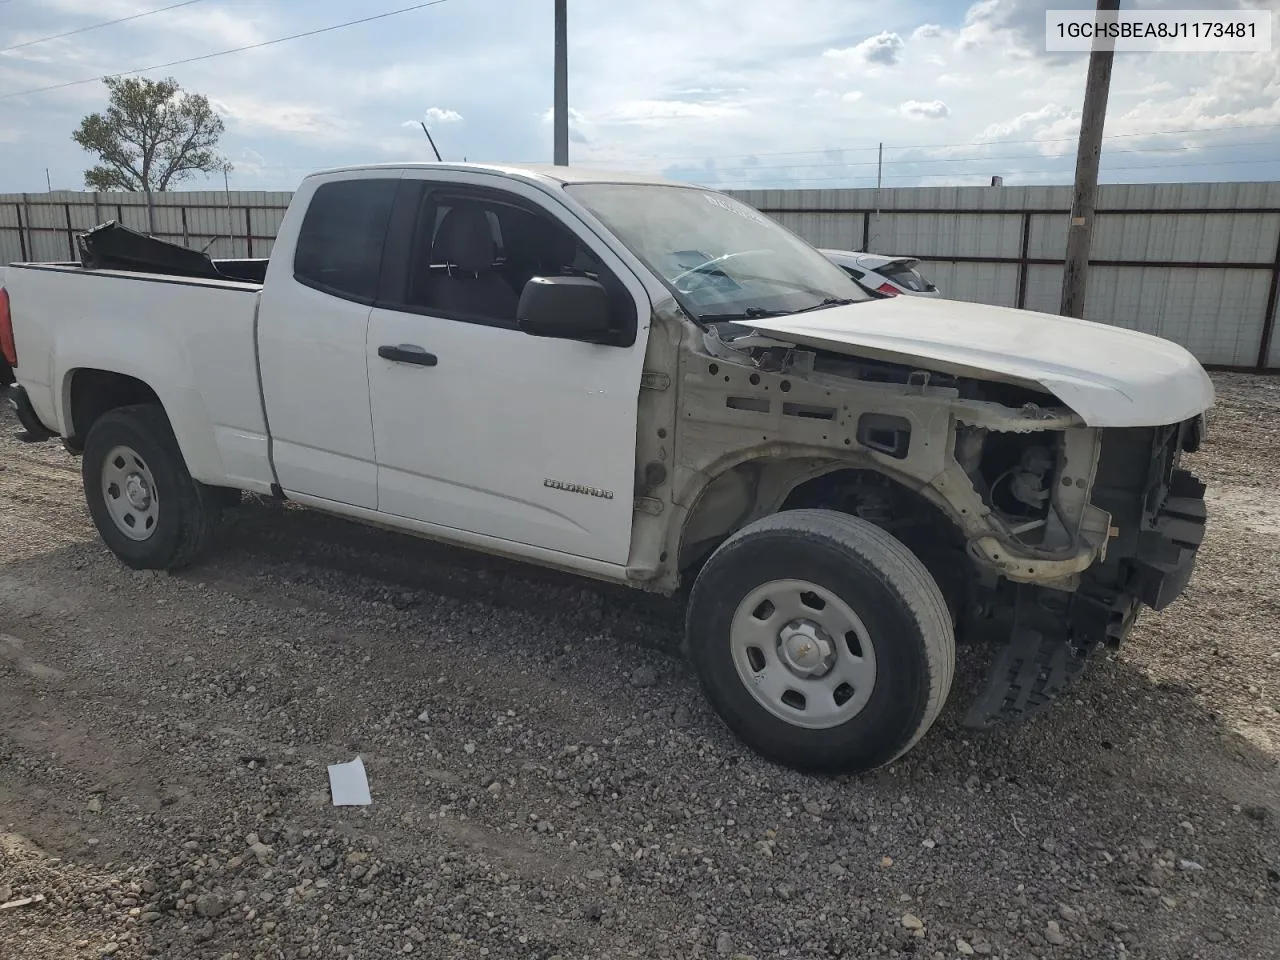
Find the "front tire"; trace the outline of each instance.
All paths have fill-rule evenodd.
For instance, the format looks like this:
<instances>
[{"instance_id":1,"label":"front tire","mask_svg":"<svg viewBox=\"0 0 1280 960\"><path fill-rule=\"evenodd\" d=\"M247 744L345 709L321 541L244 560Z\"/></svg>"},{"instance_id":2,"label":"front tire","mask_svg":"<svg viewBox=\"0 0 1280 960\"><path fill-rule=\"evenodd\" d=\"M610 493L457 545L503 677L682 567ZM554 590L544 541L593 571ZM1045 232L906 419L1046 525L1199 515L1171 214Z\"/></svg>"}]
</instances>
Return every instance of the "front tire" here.
<instances>
[{"instance_id":1,"label":"front tire","mask_svg":"<svg viewBox=\"0 0 1280 960\"><path fill-rule=\"evenodd\" d=\"M692 588L686 626L688 648L708 698L729 728L756 752L792 768L830 773L870 771L908 752L936 720L949 691L955 666L954 633L945 598L923 564L896 538L864 520L831 510L788 510L750 524L726 540L708 560Z\"/></svg>"},{"instance_id":2,"label":"front tire","mask_svg":"<svg viewBox=\"0 0 1280 960\"><path fill-rule=\"evenodd\" d=\"M118 408L105 414L92 425L83 447L82 474L88 509L104 542L122 562L133 569L180 569L191 564L208 547L220 510L211 489L191 478L164 410L153 403Z\"/></svg>"}]
</instances>

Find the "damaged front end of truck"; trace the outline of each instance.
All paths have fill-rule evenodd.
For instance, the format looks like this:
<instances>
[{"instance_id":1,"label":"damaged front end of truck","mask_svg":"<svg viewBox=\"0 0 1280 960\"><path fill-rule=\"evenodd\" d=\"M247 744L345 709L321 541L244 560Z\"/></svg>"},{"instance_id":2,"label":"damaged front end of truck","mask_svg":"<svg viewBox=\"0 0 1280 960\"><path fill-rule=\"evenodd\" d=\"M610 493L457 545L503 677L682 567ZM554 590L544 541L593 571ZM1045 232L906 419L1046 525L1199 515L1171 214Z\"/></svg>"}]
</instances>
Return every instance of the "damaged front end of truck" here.
<instances>
[{"instance_id":1,"label":"damaged front end of truck","mask_svg":"<svg viewBox=\"0 0 1280 960\"><path fill-rule=\"evenodd\" d=\"M1097 435L1098 442L1087 509L1108 516L1107 537L1093 562L1068 584L1020 582L1011 587L1012 602L1003 606L1010 630L990 669L984 689L965 715L967 726L986 727L1032 714L1047 705L1081 672L1090 654L1101 646L1117 647L1129 632L1142 606L1160 611L1179 597L1189 583L1206 525L1205 485L1180 464L1182 454L1198 449L1204 421L1199 417L1163 427L1084 429ZM1062 491L1078 485L1068 457L1050 481ZM1037 473L1027 483L1023 505L1042 492L1034 486ZM1038 450L1030 456L1042 464Z\"/></svg>"},{"instance_id":2,"label":"damaged front end of truck","mask_svg":"<svg viewBox=\"0 0 1280 960\"><path fill-rule=\"evenodd\" d=\"M1180 464L1183 454L1198 449L1205 426L1202 412L1164 426L1094 426L1042 386L1007 376L957 374L927 363L853 355L767 330L688 330L684 334L650 341L658 366L664 340L678 357L679 383L642 391L648 422L671 423L671 433L641 429L641 454L652 461L637 477L637 517L666 514L662 561L652 573L660 581L692 576L706 557L734 530L779 510L818 506L858 515L895 535L922 559L941 589L961 638L993 637L999 645L983 688L964 714L966 726L984 728L1026 717L1046 707L1083 669L1091 652L1123 641L1143 605L1159 611L1181 594L1190 578L1205 526L1204 485Z\"/></svg>"}]
</instances>

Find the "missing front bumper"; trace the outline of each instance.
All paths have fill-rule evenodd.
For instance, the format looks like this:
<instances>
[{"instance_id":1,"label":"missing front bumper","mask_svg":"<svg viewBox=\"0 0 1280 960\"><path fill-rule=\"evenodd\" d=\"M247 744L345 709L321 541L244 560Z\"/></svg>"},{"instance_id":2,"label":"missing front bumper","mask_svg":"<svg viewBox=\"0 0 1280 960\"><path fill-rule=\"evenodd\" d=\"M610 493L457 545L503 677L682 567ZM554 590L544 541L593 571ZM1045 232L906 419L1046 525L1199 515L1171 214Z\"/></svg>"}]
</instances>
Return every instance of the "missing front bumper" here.
<instances>
[{"instance_id":1,"label":"missing front bumper","mask_svg":"<svg viewBox=\"0 0 1280 960\"><path fill-rule=\"evenodd\" d=\"M983 688L961 721L969 728L983 729L1024 720L1046 709L1081 673L1098 641L1089 642L1087 637L1105 636L1117 613L1126 632L1138 605L1130 597L1119 611L1113 610L1091 598L1023 583L1017 587L1013 623L1008 640L1002 645L989 669Z\"/></svg>"},{"instance_id":2,"label":"missing front bumper","mask_svg":"<svg viewBox=\"0 0 1280 960\"><path fill-rule=\"evenodd\" d=\"M1142 605L1161 611L1183 593L1190 581L1206 524L1205 485L1186 470L1172 470L1164 503L1144 521L1132 556L1119 560L1119 582L1106 583L1087 572L1077 592L1067 593L1030 584L1017 585L1011 633L990 667L983 689L962 719L965 726L981 729L1023 720L1046 709L1084 670L1091 654L1100 646L1117 646L1128 635Z\"/></svg>"},{"instance_id":3,"label":"missing front bumper","mask_svg":"<svg viewBox=\"0 0 1280 960\"><path fill-rule=\"evenodd\" d=\"M1149 528L1139 535L1136 555L1133 560L1129 589L1141 602L1155 610L1162 610L1180 596L1190 581L1207 522L1207 513L1204 497L1206 485L1186 470L1175 469L1170 478L1168 497Z\"/></svg>"}]
</instances>

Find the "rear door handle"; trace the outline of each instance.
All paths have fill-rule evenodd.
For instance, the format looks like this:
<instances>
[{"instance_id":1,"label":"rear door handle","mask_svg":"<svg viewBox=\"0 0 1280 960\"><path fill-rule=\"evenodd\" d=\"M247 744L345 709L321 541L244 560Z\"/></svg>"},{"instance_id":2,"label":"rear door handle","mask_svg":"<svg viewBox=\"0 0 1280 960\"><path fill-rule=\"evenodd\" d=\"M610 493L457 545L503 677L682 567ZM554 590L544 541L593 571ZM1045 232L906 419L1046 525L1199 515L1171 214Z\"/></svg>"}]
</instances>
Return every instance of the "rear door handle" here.
<instances>
[{"instance_id":1,"label":"rear door handle","mask_svg":"<svg viewBox=\"0 0 1280 960\"><path fill-rule=\"evenodd\" d=\"M436 355L428 352L420 346L412 344L401 344L399 345L383 345L378 348L379 357L395 362L412 364L430 367L436 366L438 361Z\"/></svg>"}]
</instances>

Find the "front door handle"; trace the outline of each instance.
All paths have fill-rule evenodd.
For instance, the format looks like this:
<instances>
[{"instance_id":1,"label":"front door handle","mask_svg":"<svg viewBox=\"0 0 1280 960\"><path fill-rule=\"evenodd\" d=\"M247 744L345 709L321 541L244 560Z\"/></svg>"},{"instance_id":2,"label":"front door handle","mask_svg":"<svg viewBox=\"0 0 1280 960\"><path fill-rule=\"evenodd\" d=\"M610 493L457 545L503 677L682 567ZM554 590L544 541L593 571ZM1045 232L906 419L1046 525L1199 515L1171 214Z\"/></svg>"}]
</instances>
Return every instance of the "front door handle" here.
<instances>
[{"instance_id":1,"label":"front door handle","mask_svg":"<svg viewBox=\"0 0 1280 960\"><path fill-rule=\"evenodd\" d=\"M420 346L412 344L402 344L398 345L383 345L378 348L379 357L395 362L413 364L422 366L433 367L437 365L437 357Z\"/></svg>"}]
</instances>

